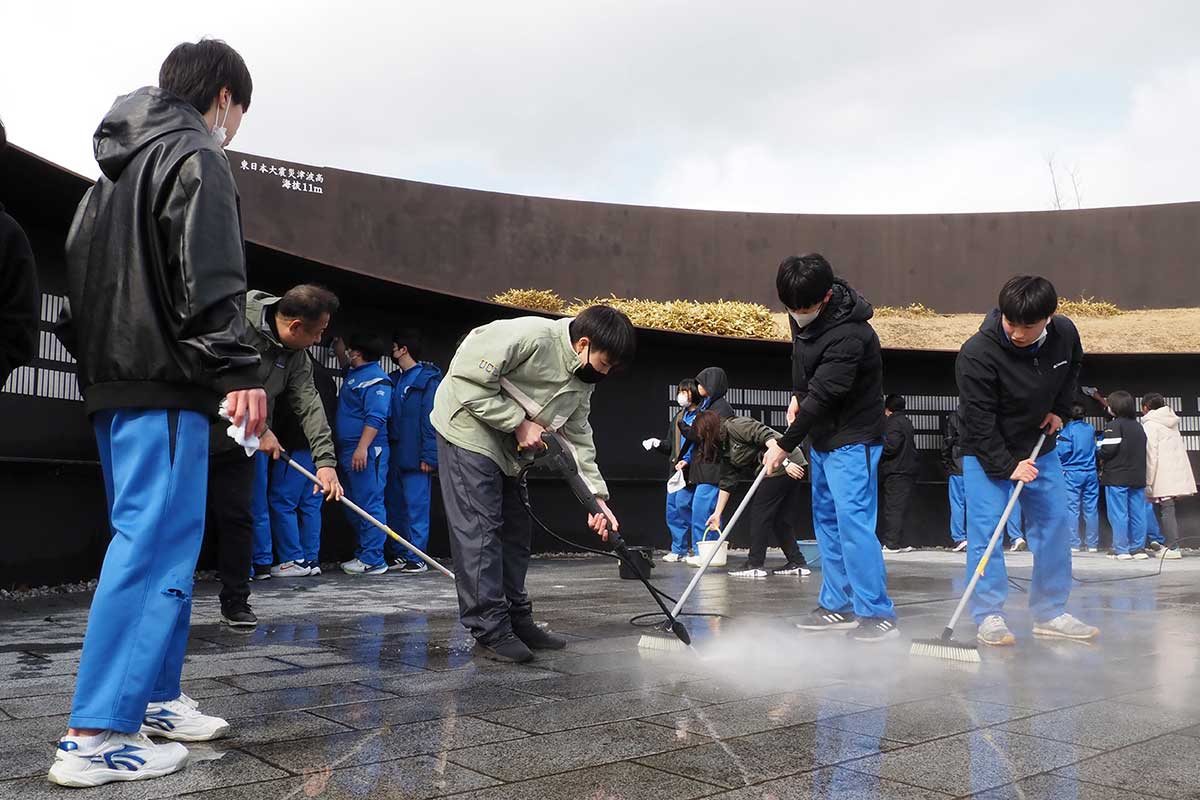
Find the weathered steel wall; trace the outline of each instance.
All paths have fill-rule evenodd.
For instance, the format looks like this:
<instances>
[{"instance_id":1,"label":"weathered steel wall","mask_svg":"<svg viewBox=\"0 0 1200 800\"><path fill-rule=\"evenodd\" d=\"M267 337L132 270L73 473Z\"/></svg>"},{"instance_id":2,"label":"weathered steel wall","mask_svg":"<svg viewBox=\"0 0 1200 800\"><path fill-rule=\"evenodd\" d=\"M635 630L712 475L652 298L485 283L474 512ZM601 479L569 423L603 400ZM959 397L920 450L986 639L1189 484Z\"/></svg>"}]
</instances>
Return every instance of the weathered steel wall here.
<instances>
[{"instance_id":1,"label":"weathered steel wall","mask_svg":"<svg viewBox=\"0 0 1200 800\"><path fill-rule=\"evenodd\" d=\"M230 158L243 200L248 240L400 283L473 298L485 298L509 288L552 288L567 298L618 295L663 299L745 299L775 307L774 272L782 256L819 250L876 304L897 305L920 302L944 312L983 311L992 306L1000 283L1015 273L1030 272L1049 276L1064 296L1101 296L1128 308L1200 306L1200 203L1052 212L926 215L819 215L716 212L578 202L493 193L386 178L230 152Z\"/></svg>"}]
</instances>

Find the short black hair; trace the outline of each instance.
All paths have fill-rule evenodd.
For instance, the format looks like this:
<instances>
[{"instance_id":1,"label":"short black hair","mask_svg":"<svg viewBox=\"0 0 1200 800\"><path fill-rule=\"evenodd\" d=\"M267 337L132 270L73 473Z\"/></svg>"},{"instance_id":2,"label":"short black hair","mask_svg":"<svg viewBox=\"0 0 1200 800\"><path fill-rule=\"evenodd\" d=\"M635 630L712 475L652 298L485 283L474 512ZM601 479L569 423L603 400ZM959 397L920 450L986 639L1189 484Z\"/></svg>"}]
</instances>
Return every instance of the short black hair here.
<instances>
[{"instance_id":1,"label":"short black hair","mask_svg":"<svg viewBox=\"0 0 1200 800\"><path fill-rule=\"evenodd\" d=\"M384 338L376 334L365 332L351 333L346 342L347 350L358 350L366 362L377 362L385 355L386 345Z\"/></svg>"},{"instance_id":2,"label":"short black hair","mask_svg":"<svg viewBox=\"0 0 1200 800\"><path fill-rule=\"evenodd\" d=\"M6 149L7 145L7 139L6 130L2 119L0 119L0 152L2 152Z\"/></svg>"},{"instance_id":3,"label":"short black hair","mask_svg":"<svg viewBox=\"0 0 1200 800\"><path fill-rule=\"evenodd\" d=\"M1069 414L1069 418L1072 420L1082 420L1085 416L1086 412L1084 406L1080 403L1077 402L1072 404Z\"/></svg>"},{"instance_id":4,"label":"short black hair","mask_svg":"<svg viewBox=\"0 0 1200 800\"><path fill-rule=\"evenodd\" d=\"M1020 275L1012 278L1004 284L999 294L998 305L1003 316L1011 323L1022 325L1030 325L1047 319L1055 313L1058 305L1058 296L1054 286L1049 280L1039 276Z\"/></svg>"},{"instance_id":5,"label":"short black hair","mask_svg":"<svg viewBox=\"0 0 1200 800\"><path fill-rule=\"evenodd\" d=\"M904 411L906 408L906 400L904 396L899 394L888 394L885 399L885 409L893 412Z\"/></svg>"},{"instance_id":6,"label":"short black hair","mask_svg":"<svg viewBox=\"0 0 1200 800\"><path fill-rule=\"evenodd\" d=\"M424 341L420 331L414 328L403 328L393 333L392 342L395 347L403 347L407 349L411 357L416 361L420 361L424 350Z\"/></svg>"},{"instance_id":7,"label":"short black hair","mask_svg":"<svg viewBox=\"0 0 1200 800\"><path fill-rule=\"evenodd\" d=\"M698 395L698 384L696 380L692 378L686 378L678 382L678 391L683 392L687 392L691 401L694 403Z\"/></svg>"},{"instance_id":8,"label":"short black hair","mask_svg":"<svg viewBox=\"0 0 1200 800\"><path fill-rule=\"evenodd\" d=\"M789 309L808 308L822 301L834 284L834 275L831 265L820 253L810 253L804 255L787 257L780 263L777 275L777 290L780 301Z\"/></svg>"},{"instance_id":9,"label":"short black hair","mask_svg":"<svg viewBox=\"0 0 1200 800\"><path fill-rule=\"evenodd\" d=\"M1133 396L1128 391L1122 390L1117 390L1108 395L1107 401L1110 410L1114 417L1120 417L1132 419L1136 417L1137 413Z\"/></svg>"},{"instance_id":10,"label":"short black hair","mask_svg":"<svg viewBox=\"0 0 1200 800\"><path fill-rule=\"evenodd\" d=\"M232 102L242 106L244 111L249 111L253 86L249 70L239 53L223 41L216 39L204 39L195 43L181 43L174 48L161 65L159 75L159 87L175 94L187 101L202 114L206 114L222 89L228 87L232 96Z\"/></svg>"},{"instance_id":11,"label":"short black hair","mask_svg":"<svg viewBox=\"0 0 1200 800\"><path fill-rule=\"evenodd\" d=\"M306 322L318 322L324 314L333 315L340 306L340 301L333 292L319 285L313 284L302 284L291 288L285 293L276 306L276 315L291 319L300 319Z\"/></svg>"},{"instance_id":12,"label":"short black hair","mask_svg":"<svg viewBox=\"0 0 1200 800\"><path fill-rule=\"evenodd\" d=\"M1142 405L1149 410L1153 410L1164 407L1166 403L1164 396L1156 392L1151 392L1144 395L1142 399Z\"/></svg>"},{"instance_id":13,"label":"short black hair","mask_svg":"<svg viewBox=\"0 0 1200 800\"><path fill-rule=\"evenodd\" d=\"M600 304L591 306L585 309L570 322L569 334L572 344L587 336L593 351L605 353L613 367L624 366L631 364L636 354L636 332L630 319L622 312L610 306Z\"/></svg>"}]
</instances>

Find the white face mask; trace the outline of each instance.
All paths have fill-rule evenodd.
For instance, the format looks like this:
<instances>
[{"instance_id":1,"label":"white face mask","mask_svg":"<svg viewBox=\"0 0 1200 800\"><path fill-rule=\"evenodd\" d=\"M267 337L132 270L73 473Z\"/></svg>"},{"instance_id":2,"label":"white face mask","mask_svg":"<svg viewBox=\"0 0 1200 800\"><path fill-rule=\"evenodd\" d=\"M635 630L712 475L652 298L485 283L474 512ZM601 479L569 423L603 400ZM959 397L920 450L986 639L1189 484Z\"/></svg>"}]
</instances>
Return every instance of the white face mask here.
<instances>
[{"instance_id":1,"label":"white face mask","mask_svg":"<svg viewBox=\"0 0 1200 800\"><path fill-rule=\"evenodd\" d=\"M210 134L217 146L223 148L227 137L227 132L224 123L228 120L229 106L227 105L225 109L225 115L222 121L218 115L218 120Z\"/></svg>"},{"instance_id":2,"label":"white face mask","mask_svg":"<svg viewBox=\"0 0 1200 800\"><path fill-rule=\"evenodd\" d=\"M819 315L824 306L822 306L815 311L803 314L789 310L789 315L796 323L800 328L804 328L813 322Z\"/></svg>"},{"instance_id":3,"label":"white face mask","mask_svg":"<svg viewBox=\"0 0 1200 800\"><path fill-rule=\"evenodd\" d=\"M691 404L690 397L687 393L681 392L677 396L677 402L679 406L687 408Z\"/></svg>"},{"instance_id":4,"label":"white face mask","mask_svg":"<svg viewBox=\"0 0 1200 800\"><path fill-rule=\"evenodd\" d=\"M1038 347L1047 339L1048 335L1048 329L1049 325L1047 324L1038 338L1030 347Z\"/></svg>"}]
</instances>

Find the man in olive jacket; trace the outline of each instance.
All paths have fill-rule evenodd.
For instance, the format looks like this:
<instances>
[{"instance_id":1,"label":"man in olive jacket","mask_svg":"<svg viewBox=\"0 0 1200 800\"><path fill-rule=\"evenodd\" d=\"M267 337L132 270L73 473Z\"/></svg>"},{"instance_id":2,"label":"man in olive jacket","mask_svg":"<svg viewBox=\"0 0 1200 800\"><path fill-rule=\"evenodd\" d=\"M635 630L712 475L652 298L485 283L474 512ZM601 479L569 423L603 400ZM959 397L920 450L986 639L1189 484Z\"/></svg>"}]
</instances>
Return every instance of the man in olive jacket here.
<instances>
[{"instance_id":1,"label":"man in olive jacket","mask_svg":"<svg viewBox=\"0 0 1200 800\"><path fill-rule=\"evenodd\" d=\"M589 517L588 526L604 537L619 525L605 503L609 492L595 462L595 448L588 418L593 387L615 367L630 364L635 350L635 332L627 316L607 306L592 306L573 319L549 320L533 317L497 321L475 329L462 341L436 394L431 421L438 434L439 477L448 523L462 623L475 636L478 655L500 661L523 662L533 659L532 649L562 649L567 641L535 626L525 584L531 545L530 521L522 504L527 494L522 470L542 445L541 436L546 429L557 430L572 446L582 477L606 513ZM540 409L531 420L522 404Z\"/></svg>"},{"instance_id":2,"label":"man in olive jacket","mask_svg":"<svg viewBox=\"0 0 1200 800\"><path fill-rule=\"evenodd\" d=\"M319 341L339 304L335 294L319 286L303 284L292 288L280 298L254 289L245 295L245 340L261 357L258 374L268 398L267 420L269 429L277 399L284 396L308 440L318 478L328 499L336 499L342 492L337 476L331 429L313 379L312 367L305 350ZM268 429L261 438L260 452L248 459L242 447L225 433L229 423L220 419L211 427L209 485L207 512L218 539L222 621L234 628L254 628L258 622L248 604L252 558L262 559L269 576L272 557L271 532L266 497L269 460L280 457L282 451L274 434Z\"/></svg>"}]
</instances>

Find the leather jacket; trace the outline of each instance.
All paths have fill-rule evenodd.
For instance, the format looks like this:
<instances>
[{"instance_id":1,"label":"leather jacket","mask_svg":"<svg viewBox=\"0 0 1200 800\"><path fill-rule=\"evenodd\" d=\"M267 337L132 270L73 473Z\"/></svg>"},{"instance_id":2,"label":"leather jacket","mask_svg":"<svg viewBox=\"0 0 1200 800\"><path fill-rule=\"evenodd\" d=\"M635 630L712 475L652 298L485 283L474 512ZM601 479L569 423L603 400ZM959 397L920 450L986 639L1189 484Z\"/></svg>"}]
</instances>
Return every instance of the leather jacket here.
<instances>
[{"instance_id":1,"label":"leather jacket","mask_svg":"<svg viewBox=\"0 0 1200 800\"><path fill-rule=\"evenodd\" d=\"M238 197L225 153L212 139L201 113L171 92L148 86L117 100L94 134L94 150L103 175L80 202L66 242L68 301L55 331L78 363L77 376L88 414L115 408L188 409L215 416L221 398L230 391L260 387L258 351L245 341L245 258Z\"/></svg>"}]
</instances>

